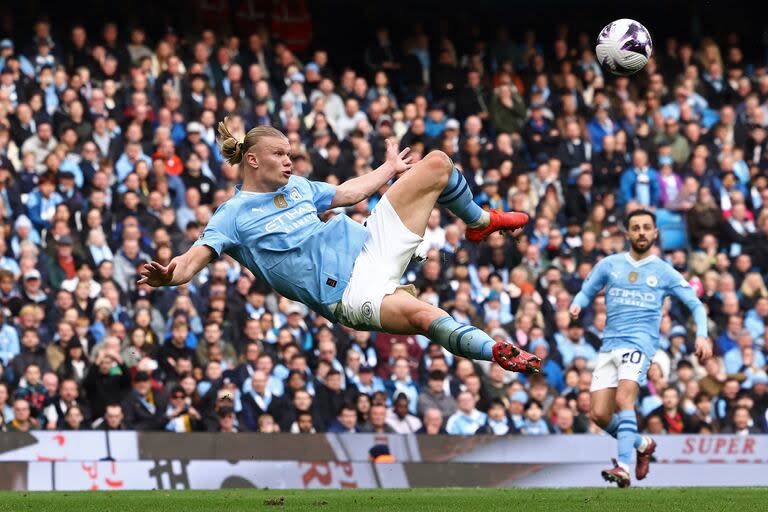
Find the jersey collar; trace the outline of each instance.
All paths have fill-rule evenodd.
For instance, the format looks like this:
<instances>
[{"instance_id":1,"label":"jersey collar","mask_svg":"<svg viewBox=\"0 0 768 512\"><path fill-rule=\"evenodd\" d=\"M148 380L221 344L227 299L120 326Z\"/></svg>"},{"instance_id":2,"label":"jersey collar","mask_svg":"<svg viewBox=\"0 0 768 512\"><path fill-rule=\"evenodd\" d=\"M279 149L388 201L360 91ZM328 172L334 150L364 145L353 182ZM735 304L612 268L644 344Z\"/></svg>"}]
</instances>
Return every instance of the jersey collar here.
<instances>
[{"instance_id":1,"label":"jersey collar","mask_svg":"<svg viewBox=\"0 0 768 512\"><path fill-rule=\"evenodd\" d=\"M655 260L658 257L655 255L651 255L647 257L642 260L638 261L635 260L631 257L629 252L625 252L625 259L634 267L640 267L645 265Z\"/></svg>"}]
</instances>

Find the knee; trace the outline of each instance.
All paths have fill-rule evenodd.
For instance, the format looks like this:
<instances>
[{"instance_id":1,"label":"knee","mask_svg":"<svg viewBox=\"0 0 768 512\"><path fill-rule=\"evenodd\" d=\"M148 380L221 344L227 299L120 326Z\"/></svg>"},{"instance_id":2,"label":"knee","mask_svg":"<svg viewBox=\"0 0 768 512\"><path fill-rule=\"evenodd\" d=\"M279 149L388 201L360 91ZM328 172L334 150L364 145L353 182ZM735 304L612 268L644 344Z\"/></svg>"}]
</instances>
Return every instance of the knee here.
<instances>
[{"instance_id":1,"label":"knee","mask_svg":"<svg viewBox=\"0 0 768 512\"><path fill-rule=\"evenodd\" d=\"M599 408L590 408L590 418L593 422L602 427L606 426L611 422L612 414L610 410Z\"/></svg>"},{"instance_id":2,"label":"knee","mask_svg":"<svg viewBox=\"0 0 768 512\"><path fill-rule=\"evenodd\" d=\"M413 328L423 333L428 333L430 327L433 322L446 314L439 311L436 311L432 308L424 308L414 312L409 315L409 322Z\"/></svg>"},{"instance_id":3,"label":"knee","mask_svg":"<svg viewBox=\"0 0 768 512\"><path fill-rule=\"evenodd\" d=\"M447 182L453 169L453 162L447 154L439 150L434 150L427 154L422 160L427 164L430 171L438 175L437 178L441 181Z\"/></svg>"},{"instance_id":4,"label":"knee","mask_svg":"<svg viewBox=\"0 0 768 512\"><path fill-rule=\"evenodd\" d=\"M635 410L635 401L633 397L629 398L620 394L617 394L616 401L617 408L621 411L626 410Z\"/></svg>"}]
</instances>

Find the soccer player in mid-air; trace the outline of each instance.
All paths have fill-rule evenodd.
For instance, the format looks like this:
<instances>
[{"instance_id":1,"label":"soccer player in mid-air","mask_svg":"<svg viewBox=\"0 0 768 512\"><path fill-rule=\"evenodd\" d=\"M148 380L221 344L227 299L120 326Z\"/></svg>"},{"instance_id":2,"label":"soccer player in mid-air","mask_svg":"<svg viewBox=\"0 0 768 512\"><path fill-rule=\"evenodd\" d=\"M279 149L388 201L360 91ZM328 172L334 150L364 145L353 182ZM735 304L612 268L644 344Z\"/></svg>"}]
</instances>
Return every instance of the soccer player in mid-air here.
<instances>
[{"instance_id":1,"label":"soccer player in mid-air","mask_svg":"<svg viewBox=\"0 0 768 512\"><path fill-rule=\"evenodd\" d=\"M667 263L652 254L652 249L658 236L655 215L648 210L636 210L627 215L624 223L631 250L604 258L594 268L570 306L570 314L575 319L601 289L605 288L607 320L591 386L591 418L604 430L618 440L618 462L614 461L614 467L603 471L602 478L623 488L630 485L629 467L633 451L637 451L635 476L639 480L644 479L648 472L651 457L656 447L655 440L638 434L635 407L640 387L647 381L647 371L659 345L659 328L661 320L663 300L668 295L673 295L682 301L692 313L697 327L695 345L696 355L703 361L712 356L712 346L708 337L706 311L685 278Z\"/></svg>"},{"instance_id":2,"label":"soccer player in mid-air","mask_svg":"<svg viewBox=\"0 0 768 512\"><path fill-rule=\"evenodd\" d=\"M322 316L359 330L372 330L398 334L422 334L459 356L496 362L507 370L538 374L542 361L508 342L496 343L488 334L470 325L460 324L444 311L414 297L413 288L400 286L401 278L423 236L431 211L437 202L468 224L466 238L477 243L496 230L517 233L529 222L527 213L484 211L474 202L468 183L446 154L435 150L413 165L408 148L399 153L395 142L387 140L386 161L374 171L336 186L293 175L289 141L283 133L271 127L253 127L240 142L229 133L226 118L219 126L221 150L230 165L240 164L243 182L234 195L217 209L196 243L185 253L172 259L166 267L156 262L144 265L139 282L155 287L180 285L189 281L214 258L227 253L282 295L305 304ZM397 176L397 180L380 199L364 225L340 214L323 224L317 212L353 205L367 198Z\"/></svg>"}]
</instances>

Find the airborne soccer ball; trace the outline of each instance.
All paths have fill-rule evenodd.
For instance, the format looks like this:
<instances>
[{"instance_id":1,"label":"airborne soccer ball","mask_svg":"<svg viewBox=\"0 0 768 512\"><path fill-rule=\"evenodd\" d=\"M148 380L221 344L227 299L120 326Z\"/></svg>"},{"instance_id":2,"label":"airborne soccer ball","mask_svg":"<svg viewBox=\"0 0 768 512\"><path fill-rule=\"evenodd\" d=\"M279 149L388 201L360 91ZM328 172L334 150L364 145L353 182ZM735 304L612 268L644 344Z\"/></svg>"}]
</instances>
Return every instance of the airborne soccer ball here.
<instances>
[{"instance_id":1,"label":"airborne soccer ball","mask_svg":"<svg viewBox=\"0 0 768 512\"><path fill-rule=\"evenodd\" d=\"M639 22L629 19L619 19L607 25L601 32L597 39L596 52L597 58L604 68L614 74L624 76L634 74L645 66L653 50L651 37L647 29Z\"/></svg>"}]
</instances>

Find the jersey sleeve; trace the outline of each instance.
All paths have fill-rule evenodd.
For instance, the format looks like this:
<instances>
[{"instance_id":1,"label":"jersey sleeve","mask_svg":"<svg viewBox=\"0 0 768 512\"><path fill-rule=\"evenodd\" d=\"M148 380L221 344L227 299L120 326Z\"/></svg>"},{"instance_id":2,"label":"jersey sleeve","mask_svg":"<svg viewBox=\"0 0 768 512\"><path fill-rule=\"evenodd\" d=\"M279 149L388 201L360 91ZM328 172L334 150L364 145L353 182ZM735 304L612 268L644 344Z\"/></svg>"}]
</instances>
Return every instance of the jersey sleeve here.
<instances>
[{"instance_id":1,"label":"jersey sleeve","mask_svg":"<svg viewBox=\"0 0 768 512\"><path fill-rule=\"evenodd\" d=\"M313 202L318 212L323 212L329 209L336 193L336 186L323 182L306 180L312 193Z\"/></svg>"},{"instance_id":2,"label":"jersey sleeve","mask_svg":"<svg viewBox=\"0 0 768 512\"><path fill-rule=\"evenodd\" d=\"M238 235L236 226L237 214L237 207L231 203L225 202L217 209L197 241L192 245L197 246L210 246L219 257L225 251L238 243Z\"/></svg>"},{"instance_id":3,"label":"jersey sleeve","mask_svg":"<svg viewBox=\"0 0 768 512\"><path fill-rule=\"evenodd\" d=\"M695 291L680 273L673 269L669 269L667 275L668 282L667 285L667 293L676 297L689 309L693 316L697 327L696 337L708 337L708 322L705 307L696 295Z\"/></svg>"},{"instance_id":4,"label":"jersey sleeve","mask_svg":"<svg viewBox=\"0 0 768 512\"><path fill-rule=\"evenodd\" d=\"M607 259L603 259L594 267L583 284L581 289L572 302L582 308L587 307L592 301L599 291L607 285L610 269L610 264Z\"/></svg>"}]
</instances>

